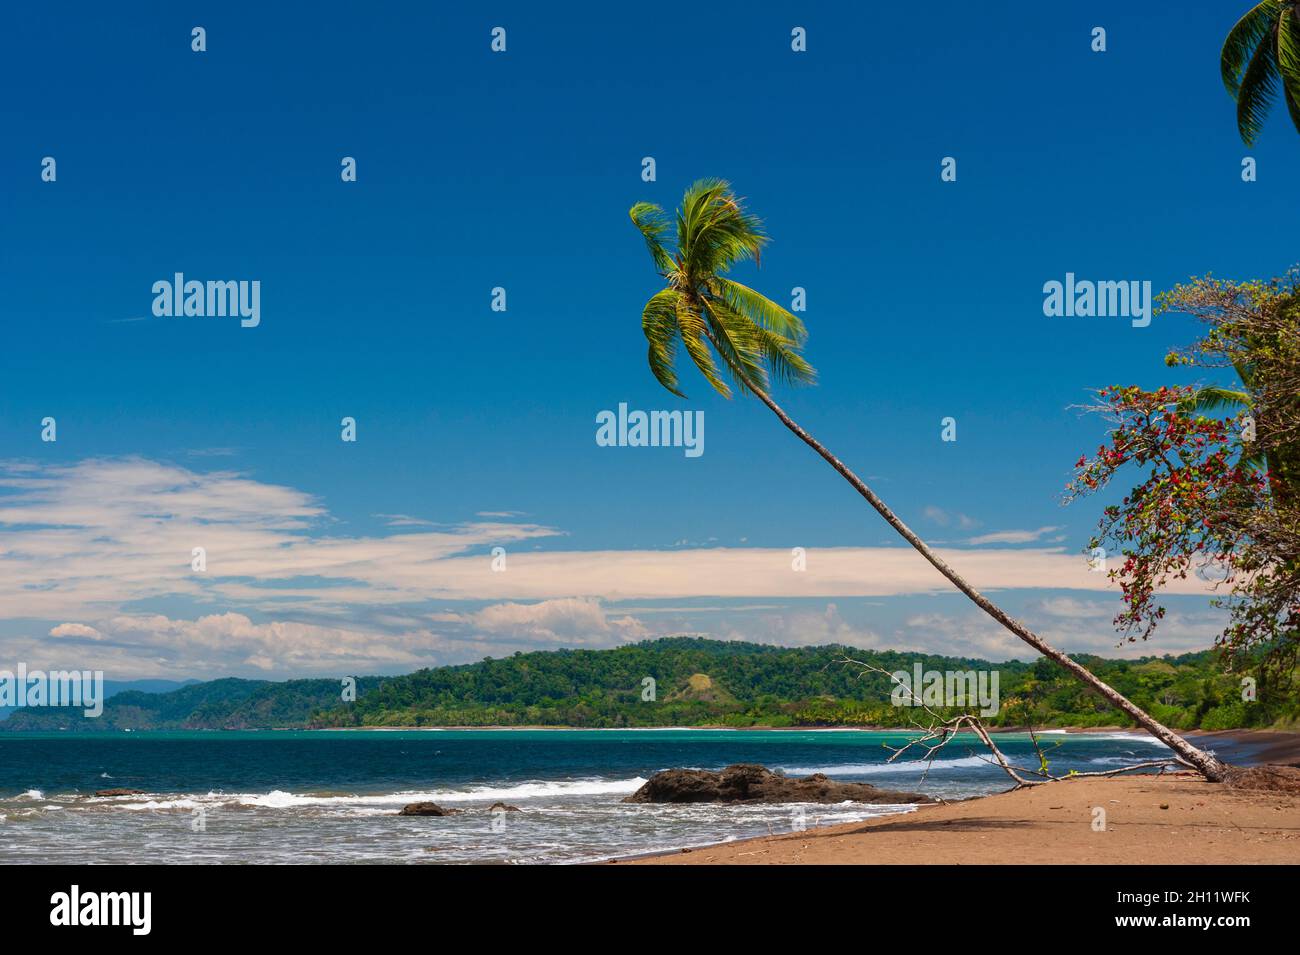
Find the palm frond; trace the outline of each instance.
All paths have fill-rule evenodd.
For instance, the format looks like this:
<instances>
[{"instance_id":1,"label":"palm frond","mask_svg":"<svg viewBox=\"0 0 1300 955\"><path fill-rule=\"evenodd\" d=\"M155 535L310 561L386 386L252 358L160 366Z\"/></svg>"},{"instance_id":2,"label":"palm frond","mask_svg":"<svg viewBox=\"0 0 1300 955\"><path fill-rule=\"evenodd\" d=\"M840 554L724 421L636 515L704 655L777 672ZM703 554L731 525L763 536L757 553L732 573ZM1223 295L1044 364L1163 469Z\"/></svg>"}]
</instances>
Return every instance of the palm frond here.
<instances>
[{"instance_id":1,"label":"palm frond","mask_svg":"<svg viewBox=\"0 0 1300 955\"><path fill-rule=\"evenodd\" d=\"M780 383L788 385L798 385L813 384L816 379L816 372L803 356L799 353L797 343L786 337L766 328L759 327L757 331L758 342L771 377Z\"/></svg>"},{"instance_id":2,"label":"palm frond","mask_svg":"<svg viewBox=\"0 0 1300 955\"><path fill-rule=\"evenodd\" d=\"M1258 451L1248 455L1244 453L1241 458L1240 463L1248 468L1261 473L1266 473L1270 470L1266 451Z\"/></svg>"},{"instance_id":3,"label":"palm frond","mask_svg":"<svg viewBox=\"0 0 1300 955\"><path fill-rule=\"evenodd\" d=\"M801 320L784 308L761 294L736 281L723 277L718 277L715 283L717 287L716 293L725 300L732 309L748 316L760 325L796 342L802 342L806 337L806 330Z\"/></svg>"},{"instance_id":4,"label":"palm frond","mask_svg":"<svg viewBox=\"0 0 1300 955\"><path fill-rule=\"evenodd\" d=\"M751 383L756 387L765 388L767 384L767 373L763 363L762 350L757 337L758 327L752 321L730 309L724 301L714 298L709 298L704 301L705 316L712 334L712 340L724 361L724 365L733 381L743 394L751 391Z\"/></svg>"},{"instance_id":5,"label":"palm frond","mask_svg":"<svg viewBox=\"0 0 1300 955\"><path fill-rule=\"evenodd\" d=\"M1300 7L1293 7L1290 11L1284 12L1279 16L1277 26L1277 62L1283 88L1283 97L1287 105L1289 114L1296 129L1300 133Z\"/></svg>"},{"instance_id":6,"label":"palm frond","mask_svg":"<svg viewBox=\"0 0 1300 955\"><path fill-rule=\"evenodd\" d=\"M1244 72L1258 46L1269 33L1272 25L1280 15L1282 4L1277 0L1264 0L1242 16L1226 37L1221 53L1221 75L1225 86L1234 99L1238 97Z\"/></svg>"},{"instance_id":7,"label":"palm frond","mask_svg":"<svg viewBox=\"0 0 1300 955\"><path fill-rule=\"evenodd\" d=\"M721 275L736 262L752 257L757 262L766 238L759 219L746 211L726 180L702 179L689 186L676 213L677 248L673 253L663 244L671 226L661 207L644 201L631 207L630 214L668 287L651 297L642 310L642 328L648 343L648 363L659 384L680 397L675 361L679 342L711 387L727 398L733 393L723 379L724 372L742 392L766 388L770 379L793 385L813 381L816 373L799 352L807 333L800 319L750 287Z\"/></svg>"},{"instance_id":8,"label":"palm frond","mask_svg":"<svg viewBox=\"0 0 1300 955\"><path fill-rule=\"evenodd\" d=\"M1277 93L1278 69L1275 44L1270 36L1258 44L1242 79L1237 98L1239 134L1246 145L1253 145L1262 129L1268 112Z\"/></svg>"},{"instance_id":9,"label":"palm frond","mask_svg":"<svg viewBox=\"0 0 1300 955\"><path fill-rule=\"evenodd\" d=\"M701 279L726 271L734 264L748 258L758 260L767 238L762 232L760 219L745 212L726 181L717 179L704 179L693 184L686 192L678 216L678 249L689 277Z\"/></svg>"},{"instance_id":10,"label":"palm frond","mask_svg":"<svg viewBox=\"0 0 1300 955\"><path fill-rule=\"evenodd\" d=\"M1199 389L1178 405L1178 410L1186 414L1199 413L1216 413L1224 411L1234 411L1243 407L1249 408L1252 404L1252 398L1246 392L1212 386L1206 386Z\"/></svg>"},{"instance_id":11,"label":"palm frond","mask_svg":"<svg viewBox=\"0 0 1300 955\"><path fill-rule=\"evenodd\" d=\"M661 385L678 397L686 397L678 388L678 380L675 370L675 361L678 330L676 315L679 293L671 289L666 289L659 292L650 299L643 310L642 327L648 343L648 361L652 372Z\"/></svg>"},{"instance_id":12,"label":"palm frond","mask_svg":"<svg viewBox=\"0 0 1300 955\"><path fill-rule=\"evenodd\" d=\"M684 296L678 296L676 307L677 325L680 331L682 343L694 363L711 387L727 398L731 397L731 390L720 378L711 352L705 341L705 322L686 301Z\"/></svg>"},{"instance_id":13,"label":"palm frond","mask_svg":"<svg viewBox=\"0 0 1300 955\"><path fill-rule=\"evenodd\" d=\"M661 206L647 202L637 202L630 210L629 214L633 222L642 234L648 250L661 274L666 274L674 268L674 262L661 241L670 228Z\"/></svg>"},{"instance_id":14,"label":"palm frond","mask_svg":"<svg viewBox=\"0 0 1300 955\"><path fill-rule=\"evenodd\" d=\"M750 375L759 387L764 387L770 379L788 385L810 384L815 381L816 372L799 352L798 342L758 323L734 309L724 299L710 298L708 304L722 330L738 352L743 352L743 367L746 375Z\"/></svg>"},{"instance_id":15,"label":"palm frond","mask_svg":"<svg viewBox=\"0 0 1300 955\"><path fill-rule=\"evenodd\" d=\"M1284 86L1283 92L1288 111L1294 126L1300 133L1300 91L1293 94L1290 86Z\"/></svg>"}]
</instances>

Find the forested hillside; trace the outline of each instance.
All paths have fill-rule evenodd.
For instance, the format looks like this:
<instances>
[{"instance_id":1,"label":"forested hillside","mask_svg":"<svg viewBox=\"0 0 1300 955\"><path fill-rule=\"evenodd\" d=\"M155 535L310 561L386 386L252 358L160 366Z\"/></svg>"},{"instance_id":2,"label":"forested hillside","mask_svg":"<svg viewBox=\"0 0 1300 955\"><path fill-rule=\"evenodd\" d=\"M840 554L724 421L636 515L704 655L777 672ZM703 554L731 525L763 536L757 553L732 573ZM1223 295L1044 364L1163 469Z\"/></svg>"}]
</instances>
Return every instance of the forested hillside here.
<instances>
[{"instance_id":1,"label":"forested hillside","mask_svg":"<svg viewBox=\"0 0 1300 955\"><path fill-rule=\"evenodd\" d=\"M847 654L890 672L914 669L942 671L997 670L1001 708L988 721L994 725L1085 726L1125 724L1124 718L1046 661L1000 663L908 653L859 651L838 647L788 648L678 636L606 650L539 651L471 664L422 670L403 676L358 678L356 702L343 702L338 678L281 682L222 679L163 693L124 692L107 701L101 719L83 720L79 710L31 709L18 711L0 726L3 731L100 731L118 729L249 729L374 726L516 726L633 727L656 726L906 726L921 716L915 709L891 705L889 678L838 662ZM1161 720L1178 729L1221 729L1295 721L1300 712L1293 695L1260 685L1258 703L1242 702L1240 679L1221 674L1209 653L1124 661L1080 656L1085 665Z\"/></svg>"}]
</instances>

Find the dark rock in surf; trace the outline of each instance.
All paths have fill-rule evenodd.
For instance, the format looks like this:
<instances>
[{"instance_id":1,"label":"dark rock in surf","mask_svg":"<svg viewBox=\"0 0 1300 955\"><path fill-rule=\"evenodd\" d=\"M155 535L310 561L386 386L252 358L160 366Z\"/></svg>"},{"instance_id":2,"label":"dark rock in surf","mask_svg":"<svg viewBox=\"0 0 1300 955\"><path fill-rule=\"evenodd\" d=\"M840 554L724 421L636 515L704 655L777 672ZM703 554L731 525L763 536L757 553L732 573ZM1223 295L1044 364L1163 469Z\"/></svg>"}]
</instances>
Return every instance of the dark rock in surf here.
<instances>
[{"instance_id":1,"label":"dark rock in surf","mask_svg":"<svg viewBox=\"0 0 1300 955\"><path fill-rule=\"evenodd\" d=\"M398 814L404 816L447 816L460 814L462 810L443 808L432 802L416 802L405 806Z\"/></svg>"},{"instance_id":2,"label":"dark rock in surf","mask_svg":"<svg viewBox=\"0 0 1300 955\"><path fill-rule=\"evenodd\" d=\"M127 788L111 788L97 791L93 794L97 797L110 797L136 795L145 794L142 790Z\"/></svg>"},{"instance_id":3,"label":"dark rock in surf","mask_svg":"<svg viewBox=\"0 0 1300 955\"><path fill-rule=\"evenodd\" d=\"M881 789L869 784L833 781L821 773L798 779L778 775L757 764L735 764L717 772L689 769L671 769L656 773L637 791L622 801L629 803L834 803L846 801L881 804L932 803L937 801L925 794Z\"/></svg>"}]
</instances>

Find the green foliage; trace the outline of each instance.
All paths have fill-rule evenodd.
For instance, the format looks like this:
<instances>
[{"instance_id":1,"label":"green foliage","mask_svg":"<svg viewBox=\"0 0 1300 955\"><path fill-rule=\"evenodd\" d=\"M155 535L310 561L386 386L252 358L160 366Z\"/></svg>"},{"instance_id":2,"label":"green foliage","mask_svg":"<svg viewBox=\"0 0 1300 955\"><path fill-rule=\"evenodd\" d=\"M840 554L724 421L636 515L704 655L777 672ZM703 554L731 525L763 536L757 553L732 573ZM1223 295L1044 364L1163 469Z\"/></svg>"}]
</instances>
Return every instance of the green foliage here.
<instances>
[{"instance_id":1,"label":"green foliage","mask_svg":"<svg viewBox=\"0 0 1300 955\"><path fill-rule=\"evenodd\" d=\"M768 239L758 218L747 212L726 181L703 178L687 188L676 214L676 248L670 251L664 244L673 229L662 207L641 201L628 211L667 287L653 295L642 310L642 329L648 343L648 363L659 384L681 398L675 362L679 343L710 386L727 397L731 392L719 370L732 380L742 393L766 387L770 380L790 385L812 383L816 373L799 352L807 335L802 322L787 310L751 288L724 276L734 265L750 259L756 264Z\"/></svg>"},{"instance_id":2,"label":"green foliage","mask_svg":"<svg viewBox=\"0 0 1300 955\"><path fill-rule=\"evenodd\" d=\"M1280 90L1295 128L1300 132L1300 4L1293 0L1263 0L1247 12L1230 31L1222 47L1220 68L1224 85L1237 103L1237 121L1240 137L1246 145L1253 145L1261 132L1268 113Z\"/></svg>"},{"instance_id":3,"label":"green foliage","mask_svg":"<svg viewBox=\"0 0 1300 955\"><path fill-rule=\"evenodd\" d=\"M1241 727L1249 724L1250 715L1247 711L1247 705L1241 702L1237 702L1212 708L1201 719L1199 728L1205 730L1221 730Z\"/></svg>"},{"instance_id":4,"label":"green foliage","mask_svg":"<svg viewBox=\"0 0 1300 955\"><path fill-rule=\"evenodd\" d=\"M846 654L889 672L914 668L942 671L998 670L1002 707L988 722L998 727L1128 725L1127 719L1047 660L993 664L978 659L853 649L835 646L790 648L677 636L605 650L538 651L466 665L425 669L404 676L360 678L356 703L341 704L338 680L298 680L284 683L223 679L160 694L126 692L109 699L99 720L82 719L79 710L39 709L19 711L0 725L3 730L210 729L394 726L558 726L604 728L666 726L779 726L909 727L925 718L923 711L891 705L889 677L835 662ZM1261 725L1300 718L1295 698L1261 683L1258 704L1242 705L1239 678L1222 675L1210 652L1134 660L1077 657L1094 673L1166 724L1182 729ZM656 701L642 701L643 679L656 680Z\"/></svg>"}]
</instances>

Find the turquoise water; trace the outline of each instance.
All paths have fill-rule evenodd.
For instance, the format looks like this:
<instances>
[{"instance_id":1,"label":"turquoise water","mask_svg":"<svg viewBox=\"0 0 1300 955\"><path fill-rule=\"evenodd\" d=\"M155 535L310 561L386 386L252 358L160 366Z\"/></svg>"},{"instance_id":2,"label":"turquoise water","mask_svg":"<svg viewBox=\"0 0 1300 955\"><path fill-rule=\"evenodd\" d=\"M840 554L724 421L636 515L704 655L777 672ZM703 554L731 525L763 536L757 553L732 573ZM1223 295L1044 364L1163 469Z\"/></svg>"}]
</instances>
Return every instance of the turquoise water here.
<instances>
[{"instance_id":1,"label":"turquoise water","mask_svg":"<svg viewBox=\"0 0 1300 955\"><path fill-rule=\"evenodd\" d=\"M830 806L645 806L620 802L656 770L684 766L716 769L735 762L755 762L797 776L819 771L835 778L953 798L1008 789L1006 775L985 761L983 749L973 737L953 742L929 769L913 761L889 763L886 745L902 745L905 734L861 731L583 730L407 731L155 733L0 737L0 862L303 862L336 864L378 862L541 862L594 860L861 819L908 808L845 804ZM1137 734L1048 734L1053 771L1109 769L1163 755L1164 746ZM452 817L399 817L396 810L418 799L464 810ZM1003 750L1026 765L1037 764L1026 735L1000 735ZM146 795L95 799L95 789L136 788ZM487 808L502 799L523 812L493 815Z\"/></svg>"}]
</instances>

